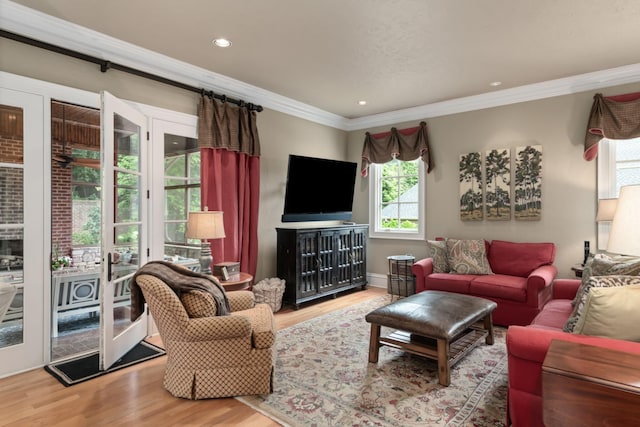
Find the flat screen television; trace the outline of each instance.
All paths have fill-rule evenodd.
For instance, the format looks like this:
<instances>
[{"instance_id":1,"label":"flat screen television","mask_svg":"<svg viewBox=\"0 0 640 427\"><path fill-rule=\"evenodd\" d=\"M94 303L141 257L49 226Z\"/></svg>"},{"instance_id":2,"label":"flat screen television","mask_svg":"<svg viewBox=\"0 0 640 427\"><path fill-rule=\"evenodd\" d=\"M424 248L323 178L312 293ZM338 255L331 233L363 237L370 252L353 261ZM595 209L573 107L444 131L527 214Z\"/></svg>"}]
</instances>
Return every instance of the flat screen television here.
<instances>
[{"instance_id":1,"label":"flat screen television","mask_svg":"<svg viewBox=\"0 0 640 427\"><path fill-rule=\"evenodd\" d=\"M295 155L289 155L284 210L281 222L319 221L330 220L351 220L354 190L357 168L357 163L351 162L325 159Z\"/></svg>"}]
</instances>

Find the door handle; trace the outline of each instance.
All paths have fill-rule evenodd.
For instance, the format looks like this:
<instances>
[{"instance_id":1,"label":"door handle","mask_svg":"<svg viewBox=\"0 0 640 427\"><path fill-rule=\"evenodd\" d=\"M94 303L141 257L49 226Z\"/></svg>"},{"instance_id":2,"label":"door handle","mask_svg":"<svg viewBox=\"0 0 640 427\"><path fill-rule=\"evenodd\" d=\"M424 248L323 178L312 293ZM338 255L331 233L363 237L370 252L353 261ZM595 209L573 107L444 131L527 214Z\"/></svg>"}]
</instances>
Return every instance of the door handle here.
<instances>
[{"instance_id":1,"label":"door handle","mask_svg":"<svg viewBox=\"0 0 640 427\"><path fill-rule=\"evenodd\" d=\"M108 253L107 258L107 281L110 282L111 282L112 278L112 254L110 253Z\"/></svg>"}]
</instances>

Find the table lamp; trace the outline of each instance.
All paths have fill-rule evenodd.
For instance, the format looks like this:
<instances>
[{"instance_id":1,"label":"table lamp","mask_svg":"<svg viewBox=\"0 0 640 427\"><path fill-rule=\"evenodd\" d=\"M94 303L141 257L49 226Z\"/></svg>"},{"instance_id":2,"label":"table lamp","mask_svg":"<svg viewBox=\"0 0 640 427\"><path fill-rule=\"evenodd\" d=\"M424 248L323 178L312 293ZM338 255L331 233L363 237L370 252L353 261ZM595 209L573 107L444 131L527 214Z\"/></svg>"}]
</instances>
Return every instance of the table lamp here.
<instances>
[{"instance_id":1,"label":"table lamp","mask_svg":"<svg viewBox=\"0 0 640 427\"><path fill-rule=\"evenodd\" d=\"M187 232L186 234L188 238L201 240L201 252L200 256L201 272L205 274L211 274L211 266L213 259L208 239L217 239L225 237L223 218L223 211L209 211L205 205L204 211L196 212L190 212L188 216Z\"/></svg>"},{"instance_id":2,"label":"table lamp","mask_svg":"<svg viewBox=\"0 0 640 427\"><path fill-rule=\"evenodd\" d=\"M636 256L640 256L640 185L630 185L621 187L616 209L611 226L607 250L609 252L625 255Z\"/></svg>"}]
</instances>

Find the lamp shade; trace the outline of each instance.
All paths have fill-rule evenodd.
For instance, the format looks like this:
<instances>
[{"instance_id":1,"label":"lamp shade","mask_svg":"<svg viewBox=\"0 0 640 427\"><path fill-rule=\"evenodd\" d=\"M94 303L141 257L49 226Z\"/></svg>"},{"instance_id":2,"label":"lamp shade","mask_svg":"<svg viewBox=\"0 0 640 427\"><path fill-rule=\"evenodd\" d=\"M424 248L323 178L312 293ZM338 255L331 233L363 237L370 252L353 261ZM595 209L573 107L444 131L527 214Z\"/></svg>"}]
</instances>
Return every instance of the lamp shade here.
<instances>
[{"instance_id":1,"label":"lamp shade","mask_svg":"<svg viewBox=\"0 0 640 427\"><path fill-rule=\"evenodd\" d=\"M614 216L618 200L617 198L613 198L609 199L600 199L598 203L598 208L596 220L597 222L612 221Z\"/></svg>"},{"instance_id":2,"label":"lamp shade","mask_svg":"<svg viewBox=\"0 0 640 427\"><path fill-rule=\"evenodd\" d=\"M224 238L225 235L222 211L210 211L207 210L199 212L190 212L188 216L187 232L186 234L188 238L205 240L210 239Z\"/></svg>"},{"instance_id":3,"label":"lamp shade","mask_svg":"<svg viewBox=\"0 0 640 427\"><path fill-rule=\"evenodd\" d=\"M623 186L621 189L611 227L608 244L607 251L625 255L640 256L640 185L632 185L630 186Z\"/></svg>"}]
</instances>

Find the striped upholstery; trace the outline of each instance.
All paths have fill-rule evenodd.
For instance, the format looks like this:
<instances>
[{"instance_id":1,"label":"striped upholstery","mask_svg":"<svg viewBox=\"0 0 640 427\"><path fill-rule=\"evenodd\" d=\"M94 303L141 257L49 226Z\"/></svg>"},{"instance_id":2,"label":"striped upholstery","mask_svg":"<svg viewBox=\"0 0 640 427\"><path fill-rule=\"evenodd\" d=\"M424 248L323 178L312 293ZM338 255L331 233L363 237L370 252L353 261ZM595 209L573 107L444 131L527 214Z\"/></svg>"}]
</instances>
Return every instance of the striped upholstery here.
<instances>
[{"instance_id":1,"label":"striped upholstery","mask_svg":"<svg viewBox=\"0 0 640 427\"><path fill-rule=\"evenodd\" d=\"M215 305L210 295L200 291L185 293L179 298L168 286L159 279L149 275L141 275L136 277L157 326L168 356L163 385L173 396L191 399L198 399L272 393L274 361L275 324L273 314L269 306L265 304L254 305L252 293L246 290L227 293L232 312L230 316L215 316Z\"/></svg>"}]
</instances>

